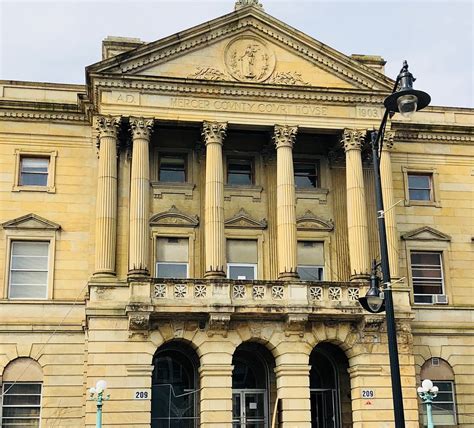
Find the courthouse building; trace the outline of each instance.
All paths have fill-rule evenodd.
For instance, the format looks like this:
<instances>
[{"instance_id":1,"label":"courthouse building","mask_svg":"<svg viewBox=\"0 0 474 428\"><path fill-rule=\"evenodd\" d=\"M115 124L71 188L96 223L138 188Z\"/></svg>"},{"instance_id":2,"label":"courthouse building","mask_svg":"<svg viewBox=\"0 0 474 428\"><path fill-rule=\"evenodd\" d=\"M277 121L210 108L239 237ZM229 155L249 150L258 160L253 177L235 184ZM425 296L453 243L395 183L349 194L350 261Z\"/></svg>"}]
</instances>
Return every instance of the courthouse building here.
<instances>
[{"instance_id":1,"label":"courthouse building","mask_svg":"<svg viewBox=\"0 0 474 428\"><path fill-rule=\"evenodd\" d=\"M372 165L366 134L380 123L385 99L395 82L384 74L384 60L379 56L345 55L268 15L256 1L239 0L231 13L155 42L109 36L102 44L102 60L86 68L86 85L0 81L0 374L2 427L94 427L96 406L87 390L104 378L110 399L104 403L104 427L301 428L381 428L394 426L385 314L369 314L357 302L366 292L373 259L379 259ZM406 427L424 426L423 411L415 390L421 379L431 378L441 391L434 404L436 426L474 427L473 310L474 246L474 109L430 106L409 120L396 114L389 122L383 146L381 168L394 297Z\"/></svg>"}]
</instances>

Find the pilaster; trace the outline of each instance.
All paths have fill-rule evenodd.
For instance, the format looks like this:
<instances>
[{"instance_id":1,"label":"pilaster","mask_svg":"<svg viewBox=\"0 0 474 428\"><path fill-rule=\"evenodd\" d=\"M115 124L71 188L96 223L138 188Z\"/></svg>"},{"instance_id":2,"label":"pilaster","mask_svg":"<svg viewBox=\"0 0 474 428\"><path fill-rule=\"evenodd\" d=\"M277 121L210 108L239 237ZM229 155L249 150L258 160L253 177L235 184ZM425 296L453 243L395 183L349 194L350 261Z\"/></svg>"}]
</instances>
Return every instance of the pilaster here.
<instances>
[{"instance_id":1,"label":"pilaster","mask_svg":"<svg viewBox=\"0 0 474 428\"><path fill-rule=\"evenodd\" d=\"M149 260L149 228L148 224L150 207L149 194L150 179L149 172L149 143L153 125L153 119L135 118L131 116L130 121L133 142L131 176L130 203L130 236L129 259L129 275L149 275L149 270L148 266Z\"/></svg>"},{"instance_id":2,"label":"pilaster","mask_svg":"<svg viewBox=\"0 0 474 428\"><path fill-rule=\"evenodd\" d=\"M349 251L351 271L351 279L358 279L367 277L370 270L370 262L368 236L367 214L361 154L361 150L365 137L365 130L345 129L343 135L342 142L346 155L346 172L347 206L348 232Z\"/></svg>"},{"instance_id":3,"label":"pilaster","mask_svg":"<svg viewBox=\"0 0 474 428\"><path fill-rule=\"evenodd\" d=\"M205 194L205 276L207 278L214 278L225 277L225 244L224 221L224 186L223 169L222 146L226 134L227 124L215 122L203 122L202 135L206 148L206 171Z\"/></svg>"},{"instance_id":4,"label":"pilaster","mask_svg":"<svg viewBox=\"0 0 474 428\"><path fill-rule=\"evenodd\" d=\"M98 132L99 156L97 187L96 230L95 263L95 276L115 276L116 272L115 266L117 231L117 133L120 123L121 117L99 116L96 121L96 128Z\"/></svg>"},{"instance_id":5,"label":"pilaster","mask_svg":"<svg viewBox=\"0 0 474 428\"><path fill-rule=\"evenodd\" d=\"M275 125L273 137L277 152L277 229L278 259L279 279L293 279L298 278L296 250L297 243L296 236L296 199L292 151L298 128L295 126L279 125Z\"/></svg>"},{"instance_id":6,"label":"pilaster","mask_svg":"<svg viewBox=\"0 0 474 428\"><path fill-rule=\"evenodd\" d=\"M400 278L399 267L399 247L395 208L392 168L391 161L391 152L394 142L394 132L386 132L383 142L380 164L380 172L382 184L383 199L385 214L385 222L388 246L389 262L391 277L395 279Z\"/></svg>"}]
</instances>

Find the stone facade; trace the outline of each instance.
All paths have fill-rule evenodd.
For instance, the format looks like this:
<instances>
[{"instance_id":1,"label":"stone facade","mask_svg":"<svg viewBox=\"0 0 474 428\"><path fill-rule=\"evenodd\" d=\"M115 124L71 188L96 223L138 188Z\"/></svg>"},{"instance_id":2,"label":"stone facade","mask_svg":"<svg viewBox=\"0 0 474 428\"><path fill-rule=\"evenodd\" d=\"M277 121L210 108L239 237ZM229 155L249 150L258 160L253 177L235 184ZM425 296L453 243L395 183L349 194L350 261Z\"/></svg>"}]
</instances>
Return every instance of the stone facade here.
<instances>
[{"instance_id":1,"label":"stone facade","mask_svg":"<svg viewBox=\"0 0 474 428\"><path fill-rule=\"evenodd\" d=\"M104 405L104 426L151 427L156 365L161 353L186 349L195 356L194 414L202 428L231 428L235 409L237 352L259 354L268 372L264 398L266 427L301 428L316 426L315 405L318 394L316 366L329 357L338 373L334 416L339 427L376 428L393 426L389 363L384 316L365 313L356 299L365 293L371 261L378 253L373 177L364 134L380 124L384 99L394 83L384 75L381 58L342 55L266 14L258 2L238 1L235 12L152 44L117 38L104 41L103 60L86 68L87 86L0 81L0 223L0 371L4 385L18 381L42 381L41 427L95 427L95 407L86 390L105 378L111 398ZM396 279L394 294L406 427L416 428L421 422L416 387L428 363L436 377L437 360L450 367L452 374L436 380L453 381L457 426L474 427L472 289L474 274L474 164L473 109L428 107L410 120L394 115L386 136L381 165L392 276ZM13 245L24 243L48 243L44 294L33 298L22 294ZM414 297L415 252L439 256L442 291ZM187 279L158 278L162 239L186 243L178 255ZM255 242L256 260L234 265L253 270L253 278L229 279L229 242ZM323 255L322 278L304 279L298 253L300 244L315 243ZM47 160L46 182L28 185L28 159ZM413 188L412 177L427 177L429 188ZM234 166L249 182L231 181ZM168 180L164 174L177 172L184 178ZM41 375L33 373L33 361ZM363 396L370 389L375 397Z\"/></svg>"}]
</instances>

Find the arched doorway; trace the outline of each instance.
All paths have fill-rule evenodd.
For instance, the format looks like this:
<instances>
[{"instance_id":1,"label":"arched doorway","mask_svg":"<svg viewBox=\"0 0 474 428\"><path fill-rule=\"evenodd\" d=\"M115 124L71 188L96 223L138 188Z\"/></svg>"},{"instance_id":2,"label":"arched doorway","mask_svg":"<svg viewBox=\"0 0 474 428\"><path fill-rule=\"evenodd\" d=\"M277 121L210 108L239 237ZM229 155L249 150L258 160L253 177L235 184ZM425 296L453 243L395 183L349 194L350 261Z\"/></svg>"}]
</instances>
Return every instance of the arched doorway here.
<instances>
[{"instance_id":1,"label":"arched doorway","mask_svg":"<svg viewBox=\"0 0 474 428\"><path fill-rule=\"evenodd\" d=\"M268 428L270 411L275 400L275 382L274 369L275 365L273 357L269 351L263 346L259 344L248 342L240 345L236 350L233 357L232 391L233 407L233 428Z\"/></svg>"},{"instance_id":2,"label":"arched doorway","mask_svg":"<svg viewBox=\"0 0 474 428\"><path fill-rule=\"evenodd\" d=\"M311 367L310 374L311 418L312 424L312 428L347 428L352 427L352 417L350 389L350 379L347 371L348 367L348 362L344 353L337 347L329 343L320 343L313 350L310 357L310 363Z\"/></svg>"},{"instance_id":3,"label":"arched doorway","mask_svg":"<svg viewBox=\"0 0 474 428\"><path fill-rule=\"evenodd\" d=\"M198 394L199 388L198 370L199 360L194 350L189 346L180 342L170 342L159 348L154 357L153 362L154 367L152 378L152 428L195 428L199 426L199 412L198 408L199 400Z\"/></svg>"}]
</instances>

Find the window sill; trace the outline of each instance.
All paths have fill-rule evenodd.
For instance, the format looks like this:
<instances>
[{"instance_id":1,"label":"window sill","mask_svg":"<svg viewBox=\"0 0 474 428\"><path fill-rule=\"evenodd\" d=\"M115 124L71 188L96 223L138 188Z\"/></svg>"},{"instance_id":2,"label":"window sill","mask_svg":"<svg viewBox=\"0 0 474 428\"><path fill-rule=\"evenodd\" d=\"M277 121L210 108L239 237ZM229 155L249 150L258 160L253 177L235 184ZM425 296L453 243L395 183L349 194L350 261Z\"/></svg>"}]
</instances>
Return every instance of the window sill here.
<instances>
[{"instance_id":1,"label":"window sill","mask_svg":"<svg viewBox=\"0 0 474 428\"><path fill-rule=\"evenodd\" d=\"M405 206L420 206L433 207L437 207L437 208L441 207L441 203L438 201L433 201L405 200Z\"/></svg>"},{"instance_id":2,"label":"window sill","mask_svg":"<svg viewBox=\"0 0 474 428\"><path fill-rule=\"evenodd\" d=\"M56 191L55 187L41 186L24 186L14 185L12 189L12 191L17 192L39 192L52 193L56 193Z\"/></svg>"},{"instance_id":3,"label":"window sill","mask_svg":"<svg viewBox=\"0 0 474 428\"><path fill-rule=\"evenodd\" d=\"M153 191L153 197L156 199L162 199L164 194L177 195L184 195L185 199L193 199L193 192L196 186L192 183L184 183L162 182L152 182L151 184Z\"/></svg>"},{"instance_id":4,"label":"window sill","mask_svg":"<svg viewBox=\"0 0 474 428\"><path fill-rule=\"evenodd\" d=\"M327 197L329 190L325 188L296 188L296 198L297 200L301 199L318 200L320 204L327 204Z\"/></svg>"},{"instance_id":5,"label":"window sill","mask_svg":"<svg viewBox=\"0 0 474 428\"><path fill-rule=\"evenodd\" d=\"M224 186L224 201L230 201L234 197L251 197L253 202L261 202L261 194L263 190L263 186L248 186L228 185L228 184Z\"/></svg>"}]
</instances>

